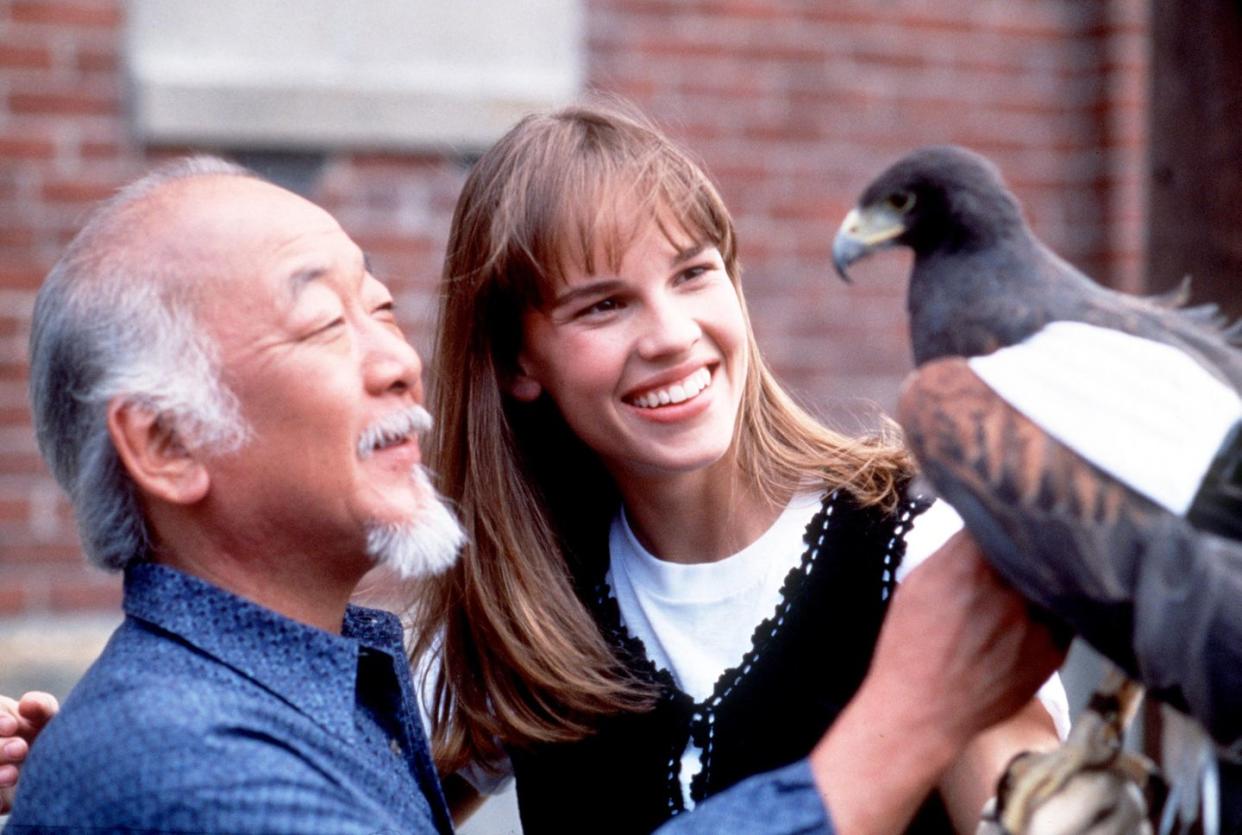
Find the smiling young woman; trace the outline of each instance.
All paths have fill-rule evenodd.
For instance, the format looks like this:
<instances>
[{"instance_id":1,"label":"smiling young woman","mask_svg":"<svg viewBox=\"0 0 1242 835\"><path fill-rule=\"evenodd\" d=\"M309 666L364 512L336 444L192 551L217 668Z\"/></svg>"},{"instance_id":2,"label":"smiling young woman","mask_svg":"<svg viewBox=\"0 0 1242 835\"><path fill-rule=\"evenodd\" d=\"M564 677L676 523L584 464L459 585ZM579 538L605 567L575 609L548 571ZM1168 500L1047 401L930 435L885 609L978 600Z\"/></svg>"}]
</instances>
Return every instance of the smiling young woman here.
<instances>
[{"instance_id":1,"label":"smiling young woman","mask_svg":"<svg viewBox=\"0 0 1242 835\"><path fill-rule=\"evenodd\" d=\"M482 157L468 179L454 216L446 263L433 380L438 435L431 460L467 528L471 541L457 567L422 588L414 606L427 627L413 653L434 677L433 738L441 770L512 761L524 828L531 833L572 828L644 831L749 775L804 757L851 698L865 673L898 571L936 549L959 524L951 510L907 494L913 463L889 425L873 437L847 437L814 421L785 394L761 359L745 309L733 223L715 188L699 166L641 117L612 106L590 105L526 118ZM1036 704L1012 722L1013 733L967 754L940 786L956 819L972 821L1006 759L1023 748L1056 741L1052 721ZM916 831L952 831L939 798L933 798L915 824Z\"/></svg>"},{"instance_id":2,"label":"smiling young woman","mask_svg":"<svg viewBox=\"0 0 1242 835\"><path fill-rule=\"evenodd\" d=\"M546 392L571 431L597 455L623 492L700 492L731 467L725 456L731 445L747 370L746 325L737 293L716 247L693 241L687 233L666 225L667 233L632 208L617 207L628 215L618 221L638 230L614 268L603 269L604 245L597 243L595 276L578 265L569 266L550 300L523 315L523 341L510 391L516 399L530 403Z\"/></svg>"}]
</instances>

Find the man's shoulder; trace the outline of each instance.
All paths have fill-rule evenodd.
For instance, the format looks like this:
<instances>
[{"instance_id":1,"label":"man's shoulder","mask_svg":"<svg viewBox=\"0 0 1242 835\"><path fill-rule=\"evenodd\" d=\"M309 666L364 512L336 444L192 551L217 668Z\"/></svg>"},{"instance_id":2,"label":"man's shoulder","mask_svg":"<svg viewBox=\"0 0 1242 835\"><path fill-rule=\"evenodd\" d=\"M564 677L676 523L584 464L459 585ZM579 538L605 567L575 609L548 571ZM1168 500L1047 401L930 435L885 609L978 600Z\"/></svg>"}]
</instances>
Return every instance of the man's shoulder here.
<instances>
[{"instance_id":1,"label":"man's shoulder","mask_svg":"<svg viewBox=\"0 0 1242 835\"><path fill-rule=\"evenodd\" d=\"M57 719L57 725L67 728L77 723L94 722L102 712L133 720L140 717L145 724L158 724L171 731L178 727L194 728L205 716L193 708L222 703L219 708L235 711L249 699L261 698L260 689L244 674L179 637L142 621L130 618L126 620L114 633L104 650L73 689Z\"/></svg>"},{"instance_id":2,"label":"man's shoulder","mask_svg":"<svg viewBox=\"0 0 1242 835\"><path fill-rule=\"evenodd\" d=\"M128 620L115 632L107 647L68 696L61 711L37 739L22 779L22 787L38 792L44 786L76 784L100 792L127 792L132 786L155 782L170 784L193 770L195 759L218 760L243 746L247 733L271 724L271 715L285 708L275 695L267 693L237 671L169 635L138 621Z\"/></svg>"},{"instance_id":3,"label":"man's shoulder","mask_svg":"<svg viewBox=\"0 0 1242 835\"><path fill-rule=\"evenodd\" d=\"M191 647L154 653L148 666L137 667L106 652L65 701L63 709L36 740L19 785L12 824L142 829L177 821L180 829L212 831L251 827L257 821L267 821L271 809L301 808L332 789L322 772L318 746L298 744L314 733L309 720L299 716L291 726L291 707L212 658L188 660L177 656L195 654ZM133 641L145 644L150 636L138 636Z\"/></svg>"}]
</instances>

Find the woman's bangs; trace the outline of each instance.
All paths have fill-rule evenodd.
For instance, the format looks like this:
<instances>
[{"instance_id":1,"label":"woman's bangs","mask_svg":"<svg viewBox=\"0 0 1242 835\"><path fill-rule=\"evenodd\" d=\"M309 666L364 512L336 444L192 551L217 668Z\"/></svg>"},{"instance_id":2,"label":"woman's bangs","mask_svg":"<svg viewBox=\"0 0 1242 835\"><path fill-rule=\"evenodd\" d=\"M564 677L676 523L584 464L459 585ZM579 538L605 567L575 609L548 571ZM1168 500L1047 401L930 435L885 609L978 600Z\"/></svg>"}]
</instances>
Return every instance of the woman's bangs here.
<instances>
[{"instance_id":1,"label":"woman's bangs","mask_svg":"<svg viewBox=\"0 0 1242 835\"><path fill-rule=\"evenodd\" d=\"M665 238L680 249L689 243L717 246L733 273L733 240L729 217L712 185L685 156L642 133L562 144L566 154L540 158L523 173L521 189L507 193L493 221L496 232L493 274L507 287L509 297L523 306L543 306L563 289L570 274L596 275L619 272L626 253L651 222L656 224Z\"/></svg>"}]
</instances>

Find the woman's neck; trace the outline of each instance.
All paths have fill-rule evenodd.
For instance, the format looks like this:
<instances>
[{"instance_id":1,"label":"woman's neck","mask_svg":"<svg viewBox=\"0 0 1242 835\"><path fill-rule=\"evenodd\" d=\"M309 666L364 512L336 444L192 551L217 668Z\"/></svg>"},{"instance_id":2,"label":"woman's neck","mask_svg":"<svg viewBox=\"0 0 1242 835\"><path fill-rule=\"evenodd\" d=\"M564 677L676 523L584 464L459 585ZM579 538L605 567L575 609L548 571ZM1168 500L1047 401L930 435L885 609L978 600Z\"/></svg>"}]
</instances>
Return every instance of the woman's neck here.
<instances>
[{"instance_id":1,"label":"woman's neck","mask_svg":"<svg viewBox=\"0 0 1242 835\"><path fill-rule=\"evenodd\" d=\"M789 497L774 502L764 497L753 480L742 477L728 460L688 474L621 480L619 485L630 526L641 544L651 553L662 560L686 564L713 562L731 556L757 540L777 519Z\"/></svg>"}]
</instances>

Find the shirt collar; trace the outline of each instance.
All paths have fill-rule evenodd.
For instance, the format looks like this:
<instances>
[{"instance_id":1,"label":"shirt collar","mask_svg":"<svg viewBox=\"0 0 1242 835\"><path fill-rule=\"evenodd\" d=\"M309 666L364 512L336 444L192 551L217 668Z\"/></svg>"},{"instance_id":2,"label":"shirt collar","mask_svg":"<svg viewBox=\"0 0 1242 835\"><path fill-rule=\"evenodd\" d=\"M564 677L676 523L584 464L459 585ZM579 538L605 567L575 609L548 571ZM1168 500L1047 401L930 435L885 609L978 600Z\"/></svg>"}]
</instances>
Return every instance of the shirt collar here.
<instances>
[{"instance_id":1,"label":"shirt collar","mask_svg":"<svg viewBox=\"0 0 1242 835\"><path fill-rule=\"evenodd\" d=\"M359 648L363 646L388 654L399 665L404 664L401 626L393 614L349 605L339 636L293 620L186 573L162 565L139 563L126 569L124 589L124 611L130 616L147 622L174 635L249 678L301 712L328 727L350 727L353 717Z\"/></svg>"}]
</instances>

